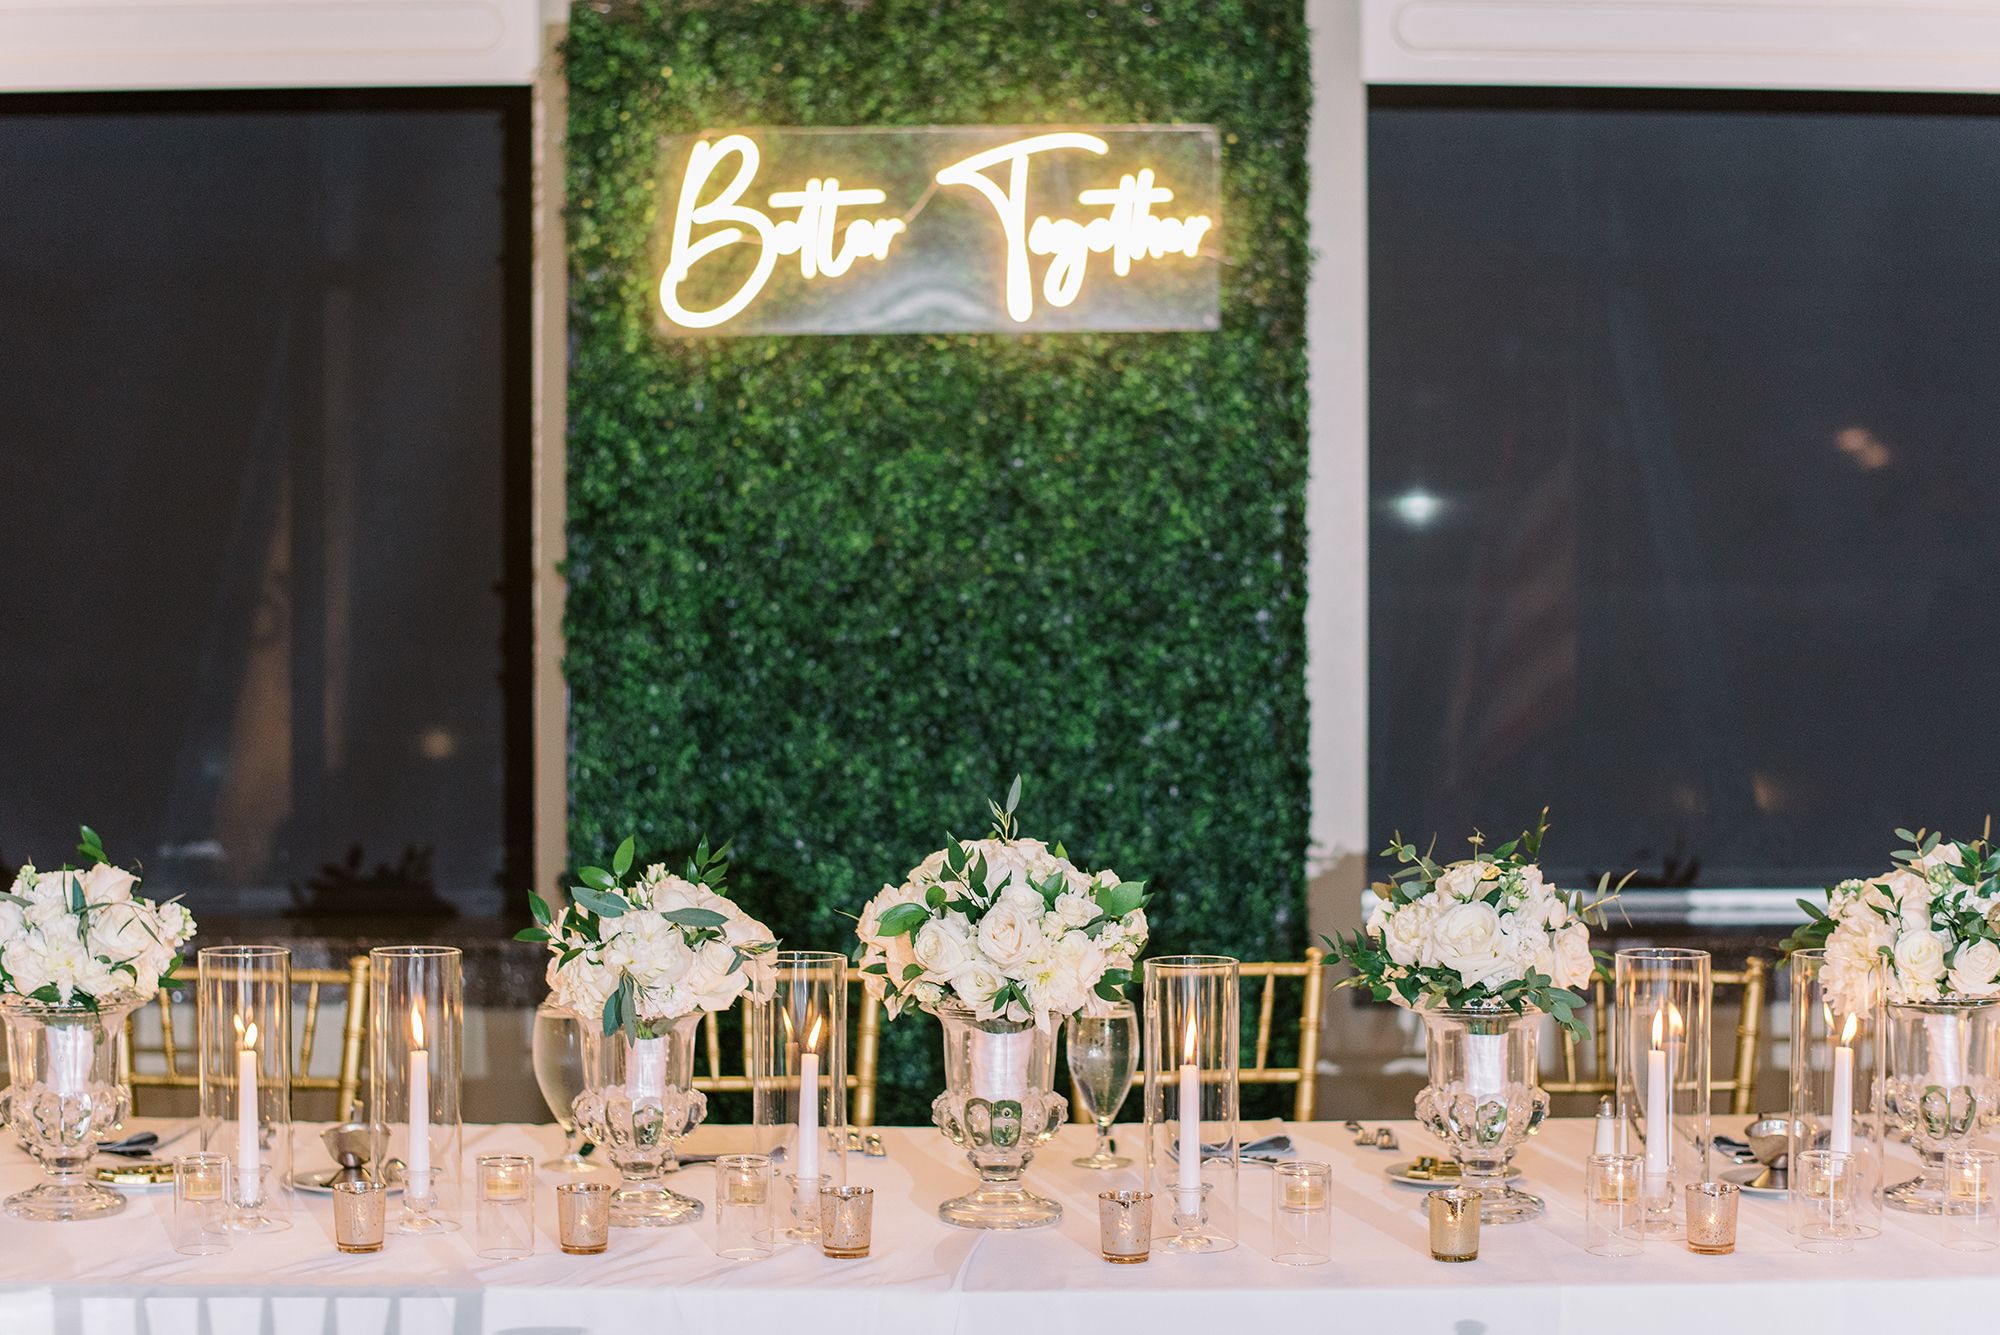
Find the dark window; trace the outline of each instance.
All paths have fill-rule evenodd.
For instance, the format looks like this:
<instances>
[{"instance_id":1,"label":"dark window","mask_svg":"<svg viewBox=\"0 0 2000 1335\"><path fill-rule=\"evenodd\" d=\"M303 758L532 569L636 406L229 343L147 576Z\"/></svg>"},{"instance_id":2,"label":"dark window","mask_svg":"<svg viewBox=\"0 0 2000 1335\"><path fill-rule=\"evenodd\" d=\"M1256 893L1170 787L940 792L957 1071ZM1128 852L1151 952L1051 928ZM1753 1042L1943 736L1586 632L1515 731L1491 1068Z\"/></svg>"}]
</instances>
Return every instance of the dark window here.
<instances>
[{"instance_id":1,"label":"dark window","mask_svg":"<svg viewBox=\"0 0 2000 1335\"><path fill-rule=\"evenodd\" d=\"M51 96L0 100L0 790L0 861L65 857L79 820L96 825L113 854L142 860L155 893L192 893L198 911L439 909L493 914L508 876L527 874L527 493L528 97L525 89L338 93Z\"/></svg>"},{"instance_id":2,"label":"dark window","mask_svg":"<svg viewBox=\"0 0 2000 1335\"><path fill-rule=\"evenodd\" d=\"M1710 887L1805 887L1884 868L1897 824L1975 833L2000 801L2000 755L1989 736L2000 698L1992 595L2000 576L2000 122L1989 99L1803 95L1395 90L1375 94L1369 116L1371 445L1370 825L1376 834L1459 836L1474 824L1504 836L1552 805L1551 863L1568 876L1638 867L1643 881Z\"/></svg>"}]
</instances>

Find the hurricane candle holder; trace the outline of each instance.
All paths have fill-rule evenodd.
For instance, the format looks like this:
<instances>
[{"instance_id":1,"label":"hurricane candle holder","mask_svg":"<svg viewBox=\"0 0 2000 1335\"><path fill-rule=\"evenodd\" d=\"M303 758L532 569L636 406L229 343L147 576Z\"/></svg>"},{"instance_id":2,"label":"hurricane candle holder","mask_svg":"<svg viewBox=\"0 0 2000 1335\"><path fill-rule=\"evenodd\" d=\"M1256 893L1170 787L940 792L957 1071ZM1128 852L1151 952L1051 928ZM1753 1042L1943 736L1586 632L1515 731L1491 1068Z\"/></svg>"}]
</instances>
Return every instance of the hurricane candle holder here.
<instances>
[{"instance_id":1,"label":"hurricane candle holder","mask_svg":"<svg viewBox=\"0 0 2000 1335\"><path fill-rule=\"evenodd\" d=\"M1852 1194L1843 1204L1845 1223L1860 1238L1880 1234L1884 1144L1883 1001L1880 964L1852 967L1836 994L1826 988L1826 950L1802 949L1791 955L1791 1092L1787 1164L1796 1167L1808 1152L1819 1150L1852 1157L1843 1177ZM1796 1196L1800 1184L1794 1179L1790 1187Z\"/></svg>"},{"instance_id":2,"label":"hurricane candle holder","mask_svg":"<svg viewBox=\"0 0 2000 1335\"><path fill-rule=\"evenodd\" d=\"M395 1229L402 1234L456 1231L462 1224L461 1042L463 1019L462 956L458 948L442 946L391 946L371 950L369 984L369 1115L374 1128L372 1161L390 1176L399 1163L404 1190Z\"/></svg>"},{"instance_id":3,"label":"hurricane candle holder","mask_svg":"<svg viewBox=\"0 0 2000 1335\"><path fill-rule=\"evenodd\" d=\"M1710 1043L1712 988L1709 953L1701 950L1647 947L1618 950L1615 959L1617 1090L1619 1114L1627 1130L1628 1142L1641 1154L1643 1228L1655 1236L1680 1237L1686 1231L1685 1188L1708 1180L1710 1157Z\"/></svg>"},{"instance_id":4,"label":"hurricane candle holder","mask_svg":"<svg viewBox=\"0 0 2000 1335\"><path fill-rule=\"evenodd\" d=\"M784 1235L793 1241L806 1241L817 1233L817 1189L824 1184L845 1185L847 1140L846 958L834 952L780 951L751 962L760 979L749 1000L750 1064L754 1147L758 1152L785 1164L792 1203Z\"/></svg>"},{"instance_id":5,"label":"hurricane candle holder","mask_svg":"<svg viewBox=\"0 0 2000 1335\"><path fill-rule=\"evenodd\" d=\"M1156 1195L1171 1203L1175 1233L1162 1246L1179 1252L1214 1252L1234 1247L1239 1239L1240 964L1225 956L1175 956L1144 960L1146 1085L1145 1118L1148 1176Z\"/></svg>"},{"instance_id":6,"label":"hurricane candle holder","mask_svg":"<svg viewBox=\"0 0 2000 1335\"><path fill-rule=\"evenodd\" d=\"M199 1135L203 1150L226 1153L232 1158L230 1228L251 1234L290 1228L293 1157L291 1106L291 963L289 950L277 946L233 945L202 948L197 955L197 1029L199 1040Z\"/></svg>"}]
</instances>

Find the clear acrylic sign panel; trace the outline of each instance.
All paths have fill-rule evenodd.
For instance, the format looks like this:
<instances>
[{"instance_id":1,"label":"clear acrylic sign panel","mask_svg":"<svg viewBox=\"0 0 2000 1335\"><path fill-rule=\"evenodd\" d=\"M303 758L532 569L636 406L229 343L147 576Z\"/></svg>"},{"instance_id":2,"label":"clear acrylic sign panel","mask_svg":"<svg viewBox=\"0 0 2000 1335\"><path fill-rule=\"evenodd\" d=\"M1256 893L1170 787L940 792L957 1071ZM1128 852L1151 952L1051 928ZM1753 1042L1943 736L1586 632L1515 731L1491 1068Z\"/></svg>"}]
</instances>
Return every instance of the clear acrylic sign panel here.
<instances>
[{"instance_id":1,"label":"clear acrylic sign panel","mask_svg":"<svg viewBox=\"0 0 2000 1335\"><path fill-rule=\"evenodd\" d=\"M1213 330L1218 327L1219 149L1214 126L1051 126L713 130L663 140L660 202L652 266L655 325L667 335Z\"/></svg>"}]
</instances>

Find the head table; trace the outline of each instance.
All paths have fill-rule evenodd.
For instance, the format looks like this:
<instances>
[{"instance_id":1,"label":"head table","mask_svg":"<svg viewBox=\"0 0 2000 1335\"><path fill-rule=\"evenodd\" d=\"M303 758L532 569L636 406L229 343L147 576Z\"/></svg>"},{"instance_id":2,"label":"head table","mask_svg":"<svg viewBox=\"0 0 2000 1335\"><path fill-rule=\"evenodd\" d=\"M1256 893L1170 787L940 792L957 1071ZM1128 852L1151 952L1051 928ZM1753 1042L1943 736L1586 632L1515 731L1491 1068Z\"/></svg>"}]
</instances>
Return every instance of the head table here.
<instances>
[{"instance_id":1,"label":"head table","mask_svg":"<svg viewBox=\"0 0 2000 1335\"><path fill-rule=\"evenodd\" d=\"M849 1179L877 1190L873 1256L840 1262L796 1246L748 1263L719 1260L709 1220L666 1230L615 1230L607 1255L571 1258L555 1248L552 1174L542 1174L537 1255L517 1261L476 1258L469 1208L466 1231L439 1238L390 1237L383 1253L348 1257L334 1250L329 1201L302 1193L291 1231L242 1239L225 1255L187 1258L172 1251L165 1228L172 1189L136 1192L122 1215L92 1223L38 1224L0 1218L0 1331L7 1335L601 1335L617 1332L920 1332L924 1335L1101 1335L1117 1329L1244 1332L1387 1331L1466 1335L1812 1330L1817 1335L1930 1327L2000 1306L2000 1253L1961 1254L1937 1246L1929 1222L1889 1212L1884 1233L1844 1256L1804 1255L1790 1244L1784 1200L1744 1197L1737 1253L1727 1257L1694 1257L1678 1243L1653 1243L1639 1258L1605 1259L1584 1252L1580 1177L1592 1130L1588 1121L1552 1121L1522 1151L1523 1185L1549 1201L1541 1220L1485 1230L1480 1260L1456 1266L1428 1257L1421 1191L1388 1181L1384 1166L1437 1148L1413 1123L1393 1123L1401 1153L1357 1147L1338 1121L1288 1126L1302 1156L1333 1162L1333 1262L1295 1269L1268 1260L1269 1172L1243 1169L1243 1244L1227 1254L1186 1257L1159 1252L1145 1266L1106 1266L1097 1255L1096 1191L1136 1182L1132 1173L1088 1173L1069 1162L1090 1148L1088 1131L1069 1126L1037 1156L1030 1180L1066 1209L1060 1226L1024 1233L970 1233L941 1224L932 1210L970 1180L963 1159L934 1128L883 1128L887 1158L850 1157ZM467 1153L526 1149L545 1159L560 1151L554 1127L468 1126ZM684 1148L692 1152L748 1148L743 1127L702 1127ZM0 1152L0 1189L15 1191L38 1171L12 1147ZM677 1174L676 1189L710 1200L714 1170L699 1164ZM300 1127L300 1163L318 1163L315 1128ZM187 1123L134 1121L171 1137ZM1138 1130L1122 1129L1120 1148L1137 1147ZM193 1149L189 1134L163 1152Z\"/></svg>"}]
</instances>

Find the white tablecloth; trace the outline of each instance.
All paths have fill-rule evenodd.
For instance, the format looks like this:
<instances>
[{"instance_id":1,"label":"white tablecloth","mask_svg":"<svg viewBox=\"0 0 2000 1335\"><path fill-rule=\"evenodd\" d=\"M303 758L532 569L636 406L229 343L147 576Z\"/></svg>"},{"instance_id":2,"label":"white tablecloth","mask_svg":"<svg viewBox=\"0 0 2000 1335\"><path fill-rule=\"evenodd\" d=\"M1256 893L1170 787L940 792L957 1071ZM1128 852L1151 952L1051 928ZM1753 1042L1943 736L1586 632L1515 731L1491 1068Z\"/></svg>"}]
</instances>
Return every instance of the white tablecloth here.
<instances>
[{"instance_id":1,"label":"white tablecloth","mask_svg":"<svg viewBox=\"0 0 2000 1335\"><path fill-rule=\"evenodd\" d=\"M392 1236L382 1254L355 1258L335 1252L326 1199L303 1196L291 1231L242 1239L227 1255L191 1259L172 1252L164 1227L171 1191L135 1194L127 1211L108 1220L57 1225L0 1219L0 1335L652 1335L656 1332L919 1332L923 1335L1103 1335L1120 1329L1278 1335L1299 1331L1512 1335L1770 1332L1809 1327L1818 1335L1946 1327L2000 1309L2000 1253L1965 1255L1938 1247L1929 1222L1890 1212L1883 1235L1835 1258L1798 1253L1785 1231L1785 1201L1745 1198L1736 1255L1696 1258L1677 1244L1655 1244L1637 1259L1603 1259L1583 1252L1579 1185L1589 1123L1554 1122L1521 1153L1525 1185L1550 1202L1542 1220L1486 1230L1479 1261L1459 1266L1429 1260L1418 1190L1390 1183L1383 1165L1435 1147L1413 1124L1397 1123L1403 1154L1356 1148L1337 1122L1290 1127L1303 1155L1334 1162L1334 1261L1308 1269L1269 1261L1267 1172L1243 1170L1244 1245L1227 1254L1187 1257L1157 1252L1146 1266L1108 1267L1097 1255L1095 1194L1119 1177L1072 1168L1089 1135L1070 1126L1036 1159L1030 1181L1065 1206L1060 1226L1026 1233L972 1233L940 1224L933 1207L969 1183L971 1170L934 1129L884 1129L888 1159L850 1158L850 1179L877 1189L874 1255L845 1263L794 1247L761 1261L726 1263L715 1256L709 1221L667 1230L616 1230L606 1256L564 1257L553 1244L552 1176L544 1175L538 1255L509 1263L477 1259L471 1230L431 1240ZM466 1150L556 1150L553 1127L468 1127ZM10 1148L0 1154L0 1190L31 1184L37 1170ZM701 1129L689 1150L743 1148L741 1127ZM678 1175L677 1189L708 1200L713 1169L693 1165ZM301 1161L317 1161L315 1138L300 1129Z\"/></svg>"}]
</instances>

